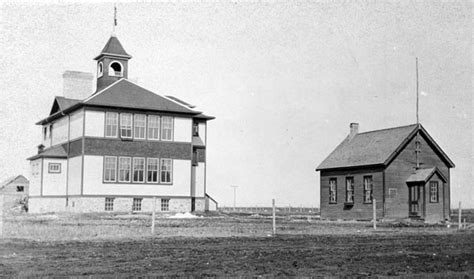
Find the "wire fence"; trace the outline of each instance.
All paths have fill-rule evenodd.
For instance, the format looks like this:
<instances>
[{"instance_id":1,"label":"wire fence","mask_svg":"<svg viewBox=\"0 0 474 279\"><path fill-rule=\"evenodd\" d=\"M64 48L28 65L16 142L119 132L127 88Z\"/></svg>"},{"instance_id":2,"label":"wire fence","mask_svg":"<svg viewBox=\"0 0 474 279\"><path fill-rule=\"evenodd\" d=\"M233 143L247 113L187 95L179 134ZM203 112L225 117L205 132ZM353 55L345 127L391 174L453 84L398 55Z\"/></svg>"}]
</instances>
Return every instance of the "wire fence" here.
<instances>
[{"instance_id":1,"label":"wire fence","mask_svg":"<svg viewBox=\"0 0 474 279\"><path fill-rule=\"evenodd\" d=\"M272 214L272 207L262 207L258 206L242 207L224 206L220 206L218 211L227 212L249 213L252 214ZM301 206L297 207L293 206L287 206L285 207L276 207L275 209L277 214L319 214L319 208L315 207L305 207Z\"/></svg>"}]
</instances>

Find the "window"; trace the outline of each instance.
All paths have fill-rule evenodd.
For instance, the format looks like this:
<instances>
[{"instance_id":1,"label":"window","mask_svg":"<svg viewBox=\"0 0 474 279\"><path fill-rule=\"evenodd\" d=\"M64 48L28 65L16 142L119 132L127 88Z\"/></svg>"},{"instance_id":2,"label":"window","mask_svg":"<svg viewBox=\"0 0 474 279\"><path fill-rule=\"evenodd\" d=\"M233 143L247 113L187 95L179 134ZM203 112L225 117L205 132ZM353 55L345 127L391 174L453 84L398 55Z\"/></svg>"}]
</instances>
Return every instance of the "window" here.
<instances>
[{"instance_id":1,"label":"window","mask_svg":"<svg viewBox=\"0 0 474 279\"><path fill-rule=\"evenodd\" d=\"M52 123L49 127L49 138L52 138L53 130L53 125Z\"/></svg>"},{"instance_id":2,"label":"window","mask_svg":"<svg viewBox=\"0 0 474 279\"><path fill-rule=\"evenodd\" d=\"M131 158L127 157L120 157L119 160L119 182L130 182L131 162Z\"/></svg>"},{"instance_id":3,"label":"window","mask_svg":"<svg viewBox=\"0 0 474 279\"><path fill-rule=\"evenodd\" d=\"M330 178L329 181L329 203L333 204L337 203L337 179L335 178Z\"/></svg>"},{"instance_id":4,"label":"window","mask_svg":"<svg viewBox=\"0 0 474 279\"><path fill-rule=\"evenodd\" d=\"M122 70L123 68L119 61L115 61L111 63L109 67L109 76L113 76L122 77L123 75Z\"/></svg>"},{"instance_id":5,"label":"window","mask_svg":"<svg viewBox=\"0 0 474 279\"><path fill-rule=\"evenodd\" d=\"M198 154L197 150L193 150L192 159L192 166L198 166L199 164L198 158Z\"/></svg>"},{"instance_id":6,"label":"window","mask_svg":"<svg viewBox=\"0 0 474 279\"><path fill-rule=\"evenodd\" d=\"M19 192L24 192L24 186L17 186L17 187L16 191Z\"/></svg>"},{"instance_id":7,"label":"window","mask_svg":"<svg viewBox=\"0 0 474 279\"><path fill-rule=\"evenodd\" d=\"M134 138L137 139L145 139L146 121L146 115L140 114L135 114L134 117Z\"/></svg>"},{"instance_id":8,"label":"window","mask_svg":"<svg viewBox=\"0 0 474 279\"><path fill-rule=\"evenodd\" d=\"M133 182L144 182L144 171L145 159L143 158L133 158Z\"/></svg>"},{"instance_id":9,"label":"window","mask_svg":"<svg viewBox=\"0 0 474 279\"><path fill-rule=\"evenodd\" d=\"M346 180L346 198L345 202L348 203L353 204L354 202L354 178L352 177L347 177Z\"/></svg>"},{"instance_id":10,"label":"window","mask_svg":"<svg viewBox=\"0 0 474 279\"><path fill-rule=\"evenodd\" d=\"M48 166L48 172L51 173L61 173L61 164L59 163L49 163Z\"/></svg>"},{"instance_id":11,"label":"window","mask_svg":"<svg viewBox=\"0 0 474 279\"><path fill-rule=\"evenodd\" d=\"M149 115L148 118L148 139L159 140L160 120L159 116L153 115Z\"/></svg>"},{"instance_id":12,"label":"window","mask_svg":"<svg viewBox=\"0 0 474 279\"><path fill-rule=\"evenodd\" d=\"M161 211L169 211L169 199L161 199Z\"/></svg>"},{"instance_id":13,"label":"window","mask_svg":"<svg viewBox=\"0 0 474 279\"><path fill-rule=\"evenodd\" d=\"M172 181L172 160L170 159L161 159L160 181L162 183L171 183Z\"/></svg>"},{"instance_id":14,"label":"window","mask_svg":"<svg viewBox=\"0 0 474 279\"><path fill-rule=\"evenodd\" d=\"M114 198L105 198L105 211L113 211L114 202Z\"/></svg>"},{"instance_id":15,"label":"window","mask_svg":"<svg viewBox=\"0 0 474 279\"><path fill-rule=\"evenodd\" d=\"M173 118L171 117L162 117L162 121L161 138L163 140L167 140L171 141L173 138Z\"/></svg>"},{"instance_id":16,"label":"window","mask_svg":"<svg viewBox=\"0 0 474 279\"><path fill-rule=\"evenodd\" d=\"M372 176L364 176L364 202L367 203L372 203L373 199L373 180Z\"/></svg>"},{"instance_id":17,"label":"window","mask_svg":"<svg viewBox=\"0 0 474 279\"><path fill-rule=\"evenodd\" d=\"M127 113L123 113L121 114L120 115L120 131L121 138L132 138L132 115Z\"/></svg>"},{"instance_id":18,"label":"window","mask_svg":"<svg viewBox=\"0 0 474 279\"><path fill-rule=\"evenodd\" d=\"M132 209L132 211L141 211L142 199L143 198L133 198Z\"/></svg>"},{"instance_id":19,"label":"window","mask_svg":"<svg viewBox=\"0 0 474 279\"><path fill-rule=\"evenodd\" d=\"M199 124L197 123L193 123L193 136L199 136Z\"/></svg>"},{"instance_id":20,"label":"window","mask_svg":"<svg viewBox=\"0 0 474 279\"><path fill-rule=\"evenodd\" d=\"M158 159L156 158L148 158L147 161L147 182L156 183L158 182Z\"/></svg>"},{"instance_id":21,"label":"window","mask_svg":"<svg viewBox=\"0 0 474 279\"><path fill-rule=\"evenodd\" d=\"M44 127L43 128L43 139L44 141L47 140L47 135L48 127L46 126Z\"/></svg>"},{"instance_id":22,"label":"window","mask_svg":"<svg viewBox=\"0 0 474 279\"><path fill-rule=\"evenodd\" d=\"M101 62L99 62L98 67L98 74L97 72L98 77L104 76L103 75L103 63Z\"/></svg>"},{"instance_id":23,"label":"window","mask_svg":"<svg viewBox=\"0 0 474 279\"><path fill-rule=\"evenodd\" d=\"M107 156L105 157L104 172L104 182L115 182L116 180L116 168L117 158L115 157L111 157Z\"/></svg>"},{"instance_id":24,"label":"window","mask_svg":"<svg viewBox=\"0 0 474 279\"><path fill-rule=\"evenodd\" d=\"M117 137L118 123L118 113L111 112L107 112L106 115L106 132L105 136L108 137Z\"/></svg>"},{"instance_id":25,"label":"window","mask_svg":"<svg viewBox=\"0 0 474 279\"><path fill-rule=\"evenodd\" d=\"M439 201L438 181L430 181L429 186L430 184L430 202L433 203L438 203Z\"/></svg>"}]
</instances>

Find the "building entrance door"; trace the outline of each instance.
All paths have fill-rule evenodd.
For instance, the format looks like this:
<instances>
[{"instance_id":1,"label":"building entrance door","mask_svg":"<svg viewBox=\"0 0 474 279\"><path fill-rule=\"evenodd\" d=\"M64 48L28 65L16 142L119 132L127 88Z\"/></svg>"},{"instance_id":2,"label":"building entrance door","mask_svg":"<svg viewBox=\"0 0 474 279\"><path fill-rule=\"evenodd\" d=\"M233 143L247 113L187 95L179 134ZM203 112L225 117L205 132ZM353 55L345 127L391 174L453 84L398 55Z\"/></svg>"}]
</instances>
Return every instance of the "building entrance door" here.
<instances>
[{"instance_id":1,"label":"building entrance door","mask_svg":"<svg viewBox=\"0 0 474 279\"><path fill-rule=\"evenodd\" d=\"M409 216L415 218L424 218L424 185L418 184L419 185L415 185L409 186Z\"/></svg>"}]
</instances>

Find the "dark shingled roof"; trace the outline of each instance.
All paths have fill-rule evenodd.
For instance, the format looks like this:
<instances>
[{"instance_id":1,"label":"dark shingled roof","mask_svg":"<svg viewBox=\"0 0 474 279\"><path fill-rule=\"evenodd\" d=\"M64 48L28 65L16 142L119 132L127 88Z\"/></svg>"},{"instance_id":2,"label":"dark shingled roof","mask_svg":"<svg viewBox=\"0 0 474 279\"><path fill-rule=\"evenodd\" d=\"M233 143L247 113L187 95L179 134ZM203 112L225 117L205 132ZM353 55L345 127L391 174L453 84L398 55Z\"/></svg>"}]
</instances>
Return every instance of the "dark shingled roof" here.
<instances>
[{"instance_id":1,"label":"dark shingled roof","mask_svg":"<svg viewBox=\"0 0 474 279\"><path fill-rule=\"evenodd\" d=\"M98 56L93 59L97 60L99 59L103 56L106 55L123 57L127 58L131 58L131 57L124 49L120 42L116 36L111 36L101 52Z\"/></svg>"},{"instance_id":2,"label":"dark shingled roof","mask_svg":"<svg viewBox=\"0 0 474 279\"><path fill-rule=\"evenodd\" d=\"M83 102L87 105L106 106L126 108L137 109L143 109L161 111L194 114L199 114L200 112L192 110L185 106L162 96L156 94L133 83L125 79L120 79L120 80L89 98Z\"/></svg>"},{"instance_id":3,"label":"dark shingled roof","mask_svg":"<svg viewBox=\"0 0 474 279\"><path fill-rule=\"evenodd\" d=\"M417 124L411 125L362 133L357 134L351 139L348 137L319 165L317 169L327 169L349 167L384 164L386 161L408 137L412 133L416 130Z\"/></svg>"},{"instance_id":4,"label":"dark shingled roof","mask_svg":"<svg viewBox=\"0 0 474 279\"><path fill-rule=\"evenodd\" d=\"M40 158L67 158L67 153L64 147L64 145L59 145L46 149L42 152L27 159L28 160L34 160Z\"/></svg>"},{"instance_id":5,"label":"dark shingled roof","mask_svg":"<svg viewBox=\"0 0 474 279\"><path fill-rule=\"evenodd\" d=\"M423 169L419 169L417 170L405 181L408 182L422 182L426 183L436 172L440 178L445 182L447 182L447 180L441 172L435 167L432 168Z\"/></svg>"},{"instance_id":6,"label":"dark shingled roof","mask_svg":"<svg viewBox=\"0 0 474 279\"><path fill-rule=\"evenodd\" d=\"M405 144L414 137L418 131L427 138L427 140L438 154L440 158L444 160L448 167L454 167L454 164L421 125L415 124L411 125L360 133L356 134L352 139L348 136L336 148L315 170L334 169L366 166L381 165L387 165L400 151Z\"/></svg>"}]
</instances>

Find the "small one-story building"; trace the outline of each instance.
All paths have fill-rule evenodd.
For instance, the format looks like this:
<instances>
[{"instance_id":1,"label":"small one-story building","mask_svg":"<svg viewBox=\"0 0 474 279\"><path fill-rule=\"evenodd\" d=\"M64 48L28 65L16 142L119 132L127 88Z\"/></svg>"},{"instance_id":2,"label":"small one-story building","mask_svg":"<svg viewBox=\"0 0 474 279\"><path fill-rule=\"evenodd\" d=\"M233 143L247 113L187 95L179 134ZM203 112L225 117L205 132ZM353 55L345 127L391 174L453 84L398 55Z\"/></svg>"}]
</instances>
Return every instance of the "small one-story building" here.
<instances>
[{"instance_id":1,"label":"small one-story building","mask_svg":"<svg viewBox=\"0 0 474 279\"><path fill-rule=\"evenodd\" d=\"M433 222L450 219L450 171L455 165L446 154L428 133L421 124L416 124L405 126L359 133L359 124L351 122L349 134L323 162L317 167L316 171L320 171L320 196L321 218L336 219L371 219L373 215L373 202L375 198L377 218L386 219L411 218Z\"/></svg>"},{"instance_id":2,"label":"small one-story building","mask_svg":"<svg viewBox=\"0 0 474 279\"><path fill-rule=\"evenodd\" d=\"M2 205L4 210L7 211L16 210L16 211L24 209L24 203L27 201L25 200L28 196L29 190L29 180L22 175L18 175L16 176L12 176L4 180L0 185L0 196L3 196L3 203Z\"/></svg>"}]
</instances>

